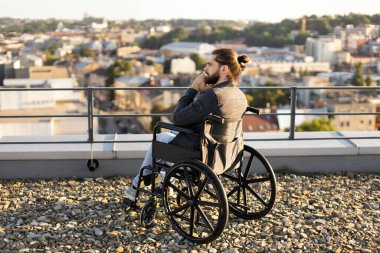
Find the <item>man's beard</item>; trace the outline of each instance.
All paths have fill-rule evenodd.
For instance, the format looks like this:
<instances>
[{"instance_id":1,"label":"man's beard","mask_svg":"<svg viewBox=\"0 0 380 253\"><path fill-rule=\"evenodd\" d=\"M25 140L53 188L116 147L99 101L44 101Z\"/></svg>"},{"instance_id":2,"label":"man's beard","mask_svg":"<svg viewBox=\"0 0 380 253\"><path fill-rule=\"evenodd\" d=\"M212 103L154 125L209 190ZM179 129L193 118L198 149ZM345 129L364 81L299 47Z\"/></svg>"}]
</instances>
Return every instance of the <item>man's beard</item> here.
<instances>
[{"instance_id":1,"label":"man's beard","mask_svg":"<svg viewBox=\"0 0 380 253\"><path fill-rule=\"evenodd\" d=\"M219 82L220 76L219 71L217 71L217 72L211 75L206 76L205 75L204 80L206 84L210 84L212 85L217 84L218 80Z\"/></svg>"}]
</instances>

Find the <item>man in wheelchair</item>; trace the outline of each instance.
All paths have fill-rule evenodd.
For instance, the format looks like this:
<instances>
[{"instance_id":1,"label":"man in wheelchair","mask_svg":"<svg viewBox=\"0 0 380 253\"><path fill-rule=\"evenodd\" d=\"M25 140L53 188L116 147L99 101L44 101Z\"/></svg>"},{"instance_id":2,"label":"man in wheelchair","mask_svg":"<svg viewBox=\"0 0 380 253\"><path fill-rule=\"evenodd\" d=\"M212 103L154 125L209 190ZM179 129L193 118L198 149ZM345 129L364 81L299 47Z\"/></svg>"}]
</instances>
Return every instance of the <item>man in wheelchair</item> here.
<instances>
[{"instance_id":1,"label":"man in wheelchair","mask_svg":"<svg viewBox=\"0 0 380 253\"><path fill-rule=\"evenodd\" d=\"M245 64L250 60L246 55L238 56L236 52L231 49L222 48L213 51L203 71L194 81L191 86L181 98L173 114L173 121L174 125L191 129L196 133L204 132L205 123L204 125L205 118L211 114L216 120L220 119L225 121L227 124L219 124L220 127L214 129L212 137L222 142L231 142L237 136L242 136L242 132L241 119L247 108L247 101L245 95L238 87L238 77L245 68ZM191 149L199 149L201 141L199 135L186 134L182 132L175 132L164 132L156 135L156 141L160 142L173 144ZM127 199L131 201L135 201L141 173L143 178L142 183L148 186L151 182L152 165L152 146L150 146L141 167L140 172L133 180L132 184L125 192ZM209 164L216 160L223 162L232 157L220 157L217 159L214 157L207 157ZM238 146L243 147L241 138L235 141L240 142ZM211 124L207 127L214 127Z\"/></svg>"}]
</instances>

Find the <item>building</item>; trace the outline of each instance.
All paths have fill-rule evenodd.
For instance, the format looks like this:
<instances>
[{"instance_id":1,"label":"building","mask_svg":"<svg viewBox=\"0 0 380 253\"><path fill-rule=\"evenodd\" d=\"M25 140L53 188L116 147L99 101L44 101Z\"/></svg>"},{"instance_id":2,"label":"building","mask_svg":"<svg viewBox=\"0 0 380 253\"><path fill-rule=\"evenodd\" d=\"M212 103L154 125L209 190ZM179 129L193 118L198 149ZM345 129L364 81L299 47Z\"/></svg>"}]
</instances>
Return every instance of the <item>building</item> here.
<instances>
[{"instance_id":1,"label":"building","mask_svg":"<svg viewBox=\"0 0 380 253\"><path fill-rule=\"evenodd\" d=\"M12 91L6 89L13 88L72 88L77 86L76 80L72 78L47 78L45 79L30 78L26 79L4 79L4 85L0 89L0 114L16 116L19 115L49 115L86 114L88 110L86 103L82 100L83 94L78 91L69 90L65 91L45 90ZM76 117L72 118L60 117L52 117L44 118L0 118L0 130L2 136L31 135L35 136L48 135L82 134L86 134L88 127L88 121L87 117ZM32 77L41 77L44 75L54 75L48 71L36 73L32 71ZM94 131L97 132L98 119L94 117Z\"/></svg>"},{"instance_id":2,"label":"building","mask_svg":"<svg viewBox=\"0 0 380 253\"><path fill-rule=\"evenodd\" d=\"M207 43L195 42L172 42L161 47L160 49L165 55L170 56L174 56L178 55L187 56L194 53L198 54L202 56L206 56L210 55L213 50L216 48L212 45Z\"/></svg>"},{"instance_id":3,"label":"building","mask_svg":"<svg viewBox=\"0 0 380 253\"><path fill-rule=\"evenodd\" d=\"M326 90L320 89L301 89L297 91L297 102L302 104L308 108L317 108L325 106L324 104L321 104L323 100L322 95L325 91ZM320 87L329 86L331 85L328 77L314 76L307 76L302 78L302 86L307 87Z\"/></svg>"},{"instance_id":4,"label":"building","mask_svg":"<svg viewBox=\"0 0 380 253\"><path fill-rule=\"evenodd\" d=\"M264 71L269 71L273 73L287 73L291 72L292 67L293 68L298 72L302 71L313 72L329 72L331 71L330 64L329 62L299 62L293 61L295 62L289 61L280 62L270 61L265 61L261 62L257 62L253 64L252 63L252 68L260 69ZM248 71L252 70L251 69L249 65L247 67L247 71Z\"/></svg>"},{"instance_id":5,"label":"building","mask_svg":"<svg viewBox=\"0 0 380 253\"><path fill-rule=\"evenodd\" d=\"M276 115L262 115L258 116L248 116L244 117L243 122L243 132L270 132L279 131L279 124L278 119Z\"/></svg>"},{"instance_id":6,"label":"building","mask_svg":"<svg viewBox=\"0 0 380 253\"><path fill-rule=\"evenodd\" d=\"M322 62L329 62L330 64L334 64L337 62L336 53L342 51L342 41L334 36L333 36L327 35L329 36L321 36L318 38L307 38L306 43L306 54L314 57L315 61Z\"/></svg>"},{"instance_id":7,"label":"building","mask_svg":"<svg viewBox=\"0 0 380 253\"><path fill-rule=\"evenodd\" d=\"M378 99L371 99L368 101L372 104L374 104L376 108L376 112L379 113L380 113L380 98L376 98ZM376 115L375 126L375 127L379 132L380 128L380 115Z\"/></svg>"},{"instance_id":8,"label":"building","mask_svg":"<svg viewBox=\"0 0 380 253\"><path fill-rule=\"evenodd\" d=\"M309 122L315 119L319 119L325 117L327 117L327 115L297 115L295 118L295 126L297 126L305 122ZM283 131L286 130L290 129L290 115L278 115L278 121L279 129ZM309 109L296 109L296 113L326 113L328 108L324 107L323 108ZM290 114L291 111L290 108L282 108L277 110L277 113L284 114Z\"/></svg>"},{"instance_id":9,"label":"building","mask_svg":"<svg viewBox=\"0 0 380 253\"><path fill-rule=\"evenodd\" d=\"M100 68L100 65L96 62L90 60L88 61L80 61L73 65L73 71L75 75L80 86L85 87L88 85L87 78L88 74L94 71L99 68Z\"/></svg>"},{"instance_id":10,"label":"building","mask_svg":"<svg viewBox=\"0 0 380 253\"><path fill-rule=\"evenodd\" d=\"M117 56L122 58L128 55L140 52L141 50L141 48L135 45L133 46L121 47L117 48Z\"/></svg>"},{"instance_id":11,"label":"building","mask_svg":"<svg viewBox=\"0 0 380 253\"><path fill-rule=\"evenodd\" d=\"M333 123L336 129L340 131L372 131L376 130L376 115L353 115L355 116L347 115L335 115L333 118ZM337 103L329 106L329 110L338 113L350 113L355 112L364 113L366 112L371 113L375 113L377 107L375 103L367 102L355 102L349 101L346 103Z\"/></svg>"},{"instance_id":12,"label":"building","mask_svg":"<svg viewBox=\"0 0 380 253\"><path fill-rule=\"evenodd\" d=\"M115 90L115 100L117 108L121 111L126 111L127 113L138 114L147 114L151 113L152 104L150 98L146 95L146 91L134 90ZM142 76L132 77L126 75L116 79L113 85L115 87L138 87L150 82L150 78ZM152 118L150 117L137 117L136 119L145 129L150 130L151 126Z\"/></svg>"},{"instance_id":13,"label":"building","mask_svg":"<svg viewBox=\"0 0 380 253\"><path fill-rule=\"evenodd\" d=\"M191 74L195 73L196 69L196 65L195 62L188 57L184 57L186 58L182 58L172 59L171 62L171 73L174 74Z\"/></svg>"}]
</instances>

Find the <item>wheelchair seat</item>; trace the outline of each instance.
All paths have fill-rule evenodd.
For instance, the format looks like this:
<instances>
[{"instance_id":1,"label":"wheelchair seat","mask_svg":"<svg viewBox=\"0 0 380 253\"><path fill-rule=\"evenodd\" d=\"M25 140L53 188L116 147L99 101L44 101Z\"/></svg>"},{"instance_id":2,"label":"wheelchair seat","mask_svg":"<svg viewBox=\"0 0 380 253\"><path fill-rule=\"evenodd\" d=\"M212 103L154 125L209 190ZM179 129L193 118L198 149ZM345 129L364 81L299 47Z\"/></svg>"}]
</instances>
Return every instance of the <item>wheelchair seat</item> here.
<instances>
[{"instance_id":1,"label":"wheelchair seat","mask_svg":"<svg viewBox=\"0 0 380 253\"><path fill-rule=\"evenodd\" d=\"M152 145L153 145L153 159L158 159L174 163L185 160L198 160L210 167L217 175L221 174L236 167L239 163L242 157L243 146L242 123L242 119L234 120L227 120L215 115L209 115L204 121L203 126L203 130L200 134L196 133L192 130L162 122L158 122L155 129ZM200 145L199 149L191 149L169 143L164 143L157 141L155 136L158 128L162 128L174 130L187 134L198 135L200 139Z\"/></svg>"}]
</instances>

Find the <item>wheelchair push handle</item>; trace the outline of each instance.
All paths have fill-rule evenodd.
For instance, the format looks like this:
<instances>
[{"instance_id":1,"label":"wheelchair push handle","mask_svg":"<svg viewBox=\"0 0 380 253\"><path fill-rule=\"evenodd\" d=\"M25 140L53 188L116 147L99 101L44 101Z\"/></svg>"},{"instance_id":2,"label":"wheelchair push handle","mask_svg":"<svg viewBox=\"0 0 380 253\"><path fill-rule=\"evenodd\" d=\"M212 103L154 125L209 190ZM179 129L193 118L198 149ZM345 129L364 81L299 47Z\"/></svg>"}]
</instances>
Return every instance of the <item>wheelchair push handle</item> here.
<instances>
[{"instance_id":1,"label":"wheelchair push handle","mask_svg":"<svg viewBox=\"0 0 380 253\"><path fill-rule=\"evenodd\" d=\"M260 115L260 110L258 108L252 107L247 107L246 111L248 111L253 113L257 115Z\"/></svg>"}]
</instances>

